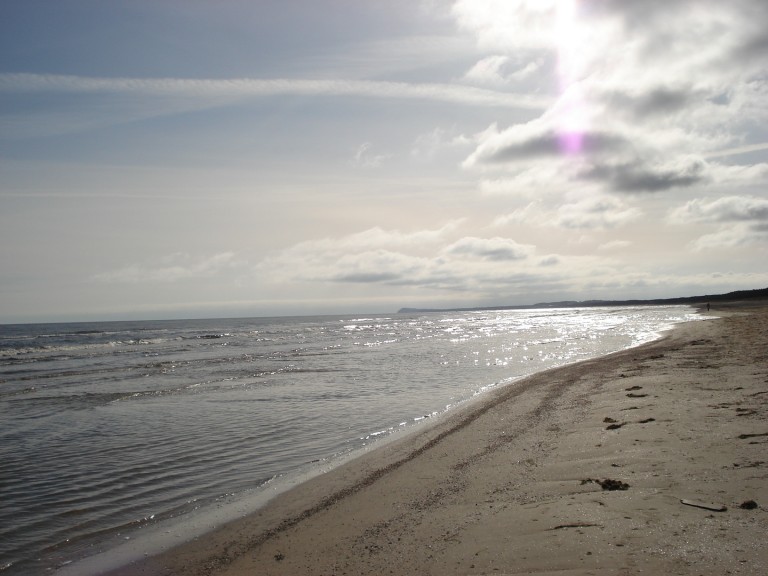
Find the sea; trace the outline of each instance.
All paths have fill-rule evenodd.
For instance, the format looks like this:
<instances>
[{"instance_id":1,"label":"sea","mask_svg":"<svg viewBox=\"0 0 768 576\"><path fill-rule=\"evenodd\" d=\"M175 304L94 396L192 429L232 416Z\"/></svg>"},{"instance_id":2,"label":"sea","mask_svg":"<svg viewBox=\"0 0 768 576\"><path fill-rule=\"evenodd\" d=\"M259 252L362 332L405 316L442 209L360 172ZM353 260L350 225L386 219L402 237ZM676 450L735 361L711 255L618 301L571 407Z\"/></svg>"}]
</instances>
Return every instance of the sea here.
<instances>
[{"instance_id":1,"label":"sea","mask_svg":"<svg viewBox=\"0 0 768 576\"><path fill-rule=\"evenodd\" d=\"M629 348L657 338L674 324L701 318L688 306L666 306L411 313L375 315L0 325L0 575L93 574L199 535L225 521L252 512L273 495L310 476L320 474L381 442L409 432L495 387L507 386L532 373Z\"/></svg>"}]
</instances>

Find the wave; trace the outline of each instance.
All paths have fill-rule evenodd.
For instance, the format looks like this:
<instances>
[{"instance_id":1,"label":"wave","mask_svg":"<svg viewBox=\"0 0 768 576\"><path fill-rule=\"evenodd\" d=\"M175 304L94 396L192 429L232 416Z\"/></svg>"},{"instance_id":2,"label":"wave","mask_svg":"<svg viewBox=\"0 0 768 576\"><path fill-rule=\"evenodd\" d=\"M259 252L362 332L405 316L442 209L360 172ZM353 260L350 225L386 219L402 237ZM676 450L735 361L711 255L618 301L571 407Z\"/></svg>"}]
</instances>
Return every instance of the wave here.
<instances>
[{"instance_id":1,"label":"wave","mask_svg":"<svg viewBox=\"0 0 768 576\"><path fill-rule=\"evenodd\" d=\"M478 393L539 370L630 346L667 324L685 319L685 314L647 310L623 312L456 313L403 318L349 317L51 326L15 329L13 335L1 326L0 355L0 458L14 473L0 485L0 567L11 564L11 573L44 573L52 565L71 559L90 546L149 523L207 505L226 494L241 493L317 459L330 459L456 405Z\"/></svg>"}]
</instances>

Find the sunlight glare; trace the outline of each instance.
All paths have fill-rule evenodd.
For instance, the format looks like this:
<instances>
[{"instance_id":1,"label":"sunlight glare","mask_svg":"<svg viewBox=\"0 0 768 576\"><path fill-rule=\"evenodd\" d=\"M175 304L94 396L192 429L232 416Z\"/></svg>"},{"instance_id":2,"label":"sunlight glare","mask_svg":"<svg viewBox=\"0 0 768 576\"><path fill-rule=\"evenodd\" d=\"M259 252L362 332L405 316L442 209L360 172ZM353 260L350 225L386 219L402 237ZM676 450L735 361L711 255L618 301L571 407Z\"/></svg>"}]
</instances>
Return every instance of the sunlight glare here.
<instances>
[{"instance_id":1,"label":"sunlight glare","mask_svg":"<svg viewBox=\"0 0 768 576\"><path fill-rule=\"evenodd\" d=\"M585 40L583 30L579 28L578 0L559 0L556 5L555 41L558 59L557 68L561 100L559 108L558 129L559 146L562 152L569 155L576 154L583 150L584 137L588 127L588 121L583 92L580 81L585 71Z\"/></svg>"}]
</instances>

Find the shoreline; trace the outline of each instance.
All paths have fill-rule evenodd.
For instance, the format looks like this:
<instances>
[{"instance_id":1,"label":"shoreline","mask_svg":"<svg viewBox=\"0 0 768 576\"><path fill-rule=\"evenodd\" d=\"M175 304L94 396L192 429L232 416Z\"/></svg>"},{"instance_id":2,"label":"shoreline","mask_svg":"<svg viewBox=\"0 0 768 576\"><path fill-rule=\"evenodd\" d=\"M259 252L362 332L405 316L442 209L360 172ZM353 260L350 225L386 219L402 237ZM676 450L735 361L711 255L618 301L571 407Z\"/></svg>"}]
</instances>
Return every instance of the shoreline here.
<instances>
[{"instance_id":1,"label":"shoreline","mask_svg":"<svg viewBox=\"0 0 768 576\"><path fill-rule=\"evenodd\" d=\"M430 426L389 443L277 496L259 511L169 551L111 572L115 576L141 575L259 574L502 573L637 573L655 566L670 573L722 573L725 565L737 573L765 573L768 553L756 549L768 524L763 506L768 500L765 464L759 460L760 447L739 466L735 449L748 450L751 445L737 438L741 434L763 444L766 394L766 356L768 308L730 309L724 318L679 325L661 339L606 356L538 373L493 391ZM753 546L736 561L720 550L716 560L699 550L706 563L681 553L674 540L699 521L715 523L726 517L729 533L743 533ZM720 403L696 404L696 410L680 411L696 378L708 380L707 394L722 397ZM754 405L739 412L710 408L733 401L735 380L744 381L736 390L756 393ZM723 429L737 427L726 441L707 446L707 433L713 417ZM724 502L728 509L715 519L714 512L682 504L680 500ZM698 451L708 457L697 464L675 460L665 455L675 451L680 455ZM739 483L710 476L730 477L746 472L755 476L734 495ZM627 490L603 490L599 483L609 479L628 484ZM690 364L703 353L719 361L681 369L680 362ZM755 333L746 351L742 323ZM751 500L759 503L756 510L740 510L739 504ZM747 359L742 366L729 364L734 353ZM701 536L710 550L720 542Z\"/></svg>"}]
</instances>

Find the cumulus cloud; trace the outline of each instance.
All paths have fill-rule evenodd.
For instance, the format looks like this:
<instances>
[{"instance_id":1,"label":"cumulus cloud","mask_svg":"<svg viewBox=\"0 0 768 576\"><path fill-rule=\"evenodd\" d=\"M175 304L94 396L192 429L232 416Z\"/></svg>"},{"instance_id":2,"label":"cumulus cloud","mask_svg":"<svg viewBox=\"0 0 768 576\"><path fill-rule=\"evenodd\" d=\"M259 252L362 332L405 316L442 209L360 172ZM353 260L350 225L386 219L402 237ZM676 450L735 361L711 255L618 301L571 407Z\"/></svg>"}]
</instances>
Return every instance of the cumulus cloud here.
<instances>
[{"instance_id":1,"label":"cumulus cloud","mask_svg":"<svg viewBox=\"0 0 768 576\"><path fill-rule=\"evenodd\" d=\"M715 249L732 248L751 244L768 242L768 225L764 224L751 224L737 223L732 225L720 227L716 232L703 235L693 242L692 247L697 251L702 251Z\"/></svg>"},{"instance_id":2,"label":"cumulus cloud","mask_svg":"<svg viewBox=\"0 0 768 576\"><path fill-rule=\"evenodd\" d=\"M624 115L639 120L645 120L672 115L684 110L688 105L699 104L711 95L703 91L686 86L682 87L672 87L665 85L644 87L642 91L635 94L625 91L607 91L601 95L602 100L614 110L618 111Z\"/></svg>"},{"instance_id":3,"label":"cumulus cloud","mask_svg":"<svg viewBox=\"0 0 768 576\"><path fill-rule=\"evenodd\" d=\"M369 284L373 283L394 284L406 284L418 277L426 262L424 258L384 249L377 249L353 253L343 253L334 258L332 253L320 254L318 260L326 263L327 268L323 270L311 265L302 275L309 274L315 276L309 279L322 281Z\"/></svg>"},{"instance_id":4,"label":"cumulus cloud","mask_svg":"<svg viewBox=\"0 0 768 576\"><path fill-rule=\"evenodd\" d=\"M536 131L527 125L522 125L498 134L492 138L486 138L465 164L471 166L477 164L498 164L522 161L545 157L559 157L563 152L564 145L561 136L553 130ZM600 153L609 150L614 150L622 145L622 140L606 133L596 132L582 134L582 148L585 152Z\"/></svg>"},{"instance_id":5,"label":"cumulus cloud","mask_svg":"<svg viewBox=\"0 0 768 576\"><path fill-rule=\"evenodd\" d=\"M659 150L666 143L670 148L679 146L682 136L675 129L652 137L633 128L622 128L614 122L599 130L587 130L576 135L558 131L556 117L558 112L554 111L524 124L515 125L501 131L495 124L480 135L478 147L464 160L463 167L472 170L504 172L512 175L492 181L486 181L482 188L486 192L500 191L499 183L506 182L508 190L523 191L532 187L539 189L580 181L594 182L607 192L630 193L661 192L675 188L688 187L708 182L713 172L711 165L699 155L681 154L670 157ZM713 173L722 175L722 171Z\"/></svg>"},{"instance_id":6,"label":"cumulus cloud","mask_svg":"<svg viewBox=\"0 0 768 576\"><path fill-rule=\"evenodd\" d=\"M465 237L447 247L444 251L444 254L465 258L476 258L488 261L507 261L522 260L533 254L534 246L520 244L510 239L496 237L488 239L473 237Z\"/></svg>"},{"instance_id":7,"label":"cumulus cloud","mask_svg":"<svg viewBox=\"0 0 768 576\"><path fill-rule=\"evenodd\" d=\"M492 55L481 59L472 66L463 76L463 81L475 84L493 86L501 86L525 80L535 74L542 66L542 62L537 60L527 62L521 66L515 64L514 60L508 55Z\"/></svg>"},{"instance_id":8,"label":"cumulus cloud","mask_svg":"<svg viewBox=\"0 0 768 576\"><path fill-rule=\"evenodd\" d=\"M536 260L536 247L498 236L489 238L458 235L452 224L441 228L408 233L376 229L341 237L301 243L275 254L261 262L257 268L257 274L268 274L271 280L280 282L366 284L407 287L411 286L444 291L468 291L491 292L541 276L543 272L537 272L541 265L552 267L559 263L555 255ZM431 246L417 239L429 239Z\"/></svg>"},{"instance_id":9,"label":"cumulus cloud","mask_svg":"<svg viewBox=\"0 0 768 576\"><path fill-rule=\"evenodd\" d=\"M453 4L452 13L460 27L476 36L481 47L512 52L519 50L530 52L548 48L555 42L556 26L553 16L556 10L556 0L524 1L490 0L481 1L471 0L458 0Z\"/></svg>"},{"instance_id":10,"label":"cumulus cloud","mask_svg":"<svg viewBox=\"0 0 768 576\"><path fill-rule=\"evenodd\" d=\"M633 207L628 207L618 200L608 197L596 197L574 203L565 204L558 209L558 214L555 224L564 228L577 229L590 229L613 228L623 225L640 217L643 211Z\"/></svg>"},{"instance_id":11,"label":"cumulus cloud","mask_svg":"<svg viewBox=\"0 0 768 576\"><path fill-rule=\"evenodd\" d=\"M491 223L491 227L502 227L513 224L532 224L537 225L545 223L546 217L542 208L538 202L530 202L525 206L508 213L497 216Z\"/></svg>"},{"instance_id":12,"label":"cumulus cloud","mask_svg":"<svg viewBox=\"0 0 768 576\"><path fill-rule=\"evenodd\" d=\"M207 256L195 256L185 253L175 253L153 262L133 264L111 271L104 272L94 275L93 279L100 282L124 284L165 283L172 283L197 278L212 277L225 271L241 268L245 265L231 252L225 252Z\"/></svg>"},{"instance_id":13,"label":"cumulus cloud","mask_svg":"<svg viewBox=\"0 0 768 576\"><path fill-rule=\"evenodd\" d=\"M549 255L539 260L538 265L544 267L555 266L560 263L561 259L555 255Z\"/></svg>"},{"instance_id":14,"label":"cumulus cloud","mask_svg":"<svg viewBox=\"0 0 768 576\"><path fill-rule=\"evenodd\" d=\"M508 184L515 183L514 189L524 189L533 184L538 187L556 182L580 180L592 181L602 186L604 190L622 193L661 192L675 188L688 187L708 182L712 173L711 165L700 156L681 154L668 159L656 149L665 139L659 135L652 139L643 134L637 134L635 129L626 129L623 135L620 130L591 130L578 134L578 156L574 156L568 148L573 145L573 136L558 131L551 115L546 115L525 124L516 125L501 131L495 125L483 133L480 143L472 154L464 161L463 166L468 169L495 170L501 169L514 175L505 179ZM679 135L671 131L666 137L678 145ZM492 191L495 186L486 186L485 191Z\"/></svg>"},{"instance_id":15,"label":"cumulus cloud","mask_svg":"<svg viewBox=\"0 0 768 576\"><path fill-rule=\"evenodd\" d=\"M672 211L669 219L676 224L702 223L719 225L716 231L699 237L693 244L694 249L701 250L736 247L751 244L768 242L768 199L751 196L730 196L711 200L694 199Z\"/></svg>"},{"instance_id":16,"label":"cumulus cloud","mask_svg":"<svg viewBox=\"0 0 768 576\"><path fill-rule=\"evenodd\" d=\"M711 200L694 199L674 210L671 214L671 221L678 223L701 222L717 223L730 222L743 222L768 223L768 199L751 196L728 196Z\"/></svg>"},{"instance_id":17,"label":"cumulus cloud","mask_svg":"<svg viewBox=\"0 0 768 576\"><path fill-rule=\"evenodd\" d=\"M257 267L257 273L266 275L275 280L309 282L340 282L406 284L423 275L423 271L431 265L429 259L421 256L421 252L433 253L448 242L449 238L461 221L452 221L439 228L407 232L376 227L357 233L334 238L330 237L299 243L263 260Z\"/></svg>"},{"instance_id":18,"label":"cumulus cloud","mask_svg":"<svg viewBox=\"0 0 768 576\"><path fill-rule=\"evenodd\" d=\"M556 162L546 162L532 163L514 171L505 171L503 176L496 178L485 178L479 181L479 191L486 196L501 196L529 198L539 200L550 197L558 197L563 191L573 188L573 183L578 180L583 167L565 162L554 161ZM587 191L598 187L585 180L578 185L581 190Z\"/></svg>"},{"instance_id":19,"label":"cumulus cloud","mask_svg":"<svg viewBox=\"0 0 768 576\"><path fill-rule=\"evenodd\" d=\"M509 56L499 55L491 55L477 62L464 76L465 80L482 84L504 84L503 69L509 60Z\"/></svg>"},{"instance_id":20,"label":"cumulus cloud","mask_svg":"<svg viewBox=\"0 0 768 576\"><path fill-rule=\"evenodd\" d=\"M585 171L582 177L607 183L609 189L619 192L659 192L679 187L689 187L706 181L706 164L700 160L681 158L673 162L654 165L641 163L599 164L593 166Z\"/></svg>"},{"instance_id":21,"label":"cumulus cloud","mask_svg":"<svg viewBox=\"0 0 768 576\"><path fill-rule=\"evenodd\" d=\"M378 230L299 244L275 254L261 262L256 272L277 283L333 285L415 289L411 294L443 294L447 297L460 294L459 298L475 298L483 301L501 298L508 302L531 297L530 291L533 286L543 302L551 294L582 293L614 297L615 293L627 289L637 289L641 278L651 278L614 258L610 253L617 253L631 244L627 241L615 242L603 246L600 254L538 253L536 247L499 235L491 237L462 236L458 228L448 232L437 229L406 234L398 231ZM613 226L611 214L632 211L620 202L605 198L602 204L585 202L580 207L584 213L592 212L595 221L587 224L597 227ZM424 235L435 241L427 246L411 240ZM666 288L677 284L669 279ZM388 243L388 239L399 241L398 245Z\"/></svg>"},{"instance_id":22,"label":"cumulus cloud","mask_svg":"<svg viewBox=\"0 0 768 576\"><path fill-rule=\"evenodd\" d=\"M449 221L439 228L406 232L395 229L388 230L377 226L363 231L338 238L329 238L314 240L296 245L293 249L301 251L318 249L325 251L332 251L336 249L355 251L373 249L381 247L416 247L444 242L446 238L460 226L462 219Z\"/></svg>"},{"instance_id":23,"label":"cumulus cloud","mask_svg":"<svg viewBox=\"0 0 768 576\"><path fill-rule=\"evenodd\" d=\"M605 195L596 195L570 202L566 202L558 206L550 207L539 201L529 203L523 207L495 218L492 223L492 227L502 227L510 225L525 225L540 228L558 228L568 230L598 230L618 228L638 219L643 215L643 211L636 207L629 206L619 199Z\"/></svg>"},{"instance_id":24,"label":"cumulus cloud","mask_svg":"<svg viewBox=\"0 0 768 576\"><path fill-rule=\"evenodd\" d=\"M454 2L453 15L460 26L475 35L479 45L494 54L477 64L476 75L500 76L507 57L554 64L536 69L542 85L547 81L560 92L551 105L536 118L502 128L495 125L485 132L463 164L465 169L510 174L508 181L542 164L579 167L572 176L598 184L602 192L662 194L682 188L702 187L719 184L729 171L715 161L719 150L739 149L751 129L743 118L768 118L768 84L764 76L768 45L762 23L768 15L765 4L748 0L726 3L712 1L680 3L584 0L577 3L544 0L540 2L488 0Z\"/></svg>"}]
</instances>

